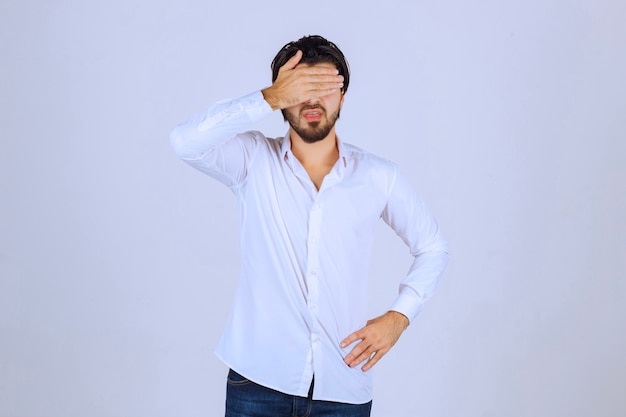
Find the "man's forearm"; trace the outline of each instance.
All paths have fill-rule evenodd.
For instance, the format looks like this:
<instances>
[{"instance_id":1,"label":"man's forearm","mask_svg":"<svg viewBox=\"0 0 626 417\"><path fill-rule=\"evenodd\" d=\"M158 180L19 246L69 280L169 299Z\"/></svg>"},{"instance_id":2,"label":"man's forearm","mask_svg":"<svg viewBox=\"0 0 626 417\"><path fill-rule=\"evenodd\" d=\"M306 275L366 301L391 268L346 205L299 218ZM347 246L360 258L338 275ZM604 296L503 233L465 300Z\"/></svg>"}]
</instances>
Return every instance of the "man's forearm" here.
<instances>
[{"instance_id":1,"label":"man's forearm","mask_svg":"<svg viewBox=\"0 0 626 417\"><path fill-rule=\"evenodd\" d=\"M439 278L447 265L449 258L447 251L447 247L435 250L420 255L415 258L406 277L401 281L399 294L390 309L404 314L411 321L419 314L427 300L433 295Z\"/></svg>"},{"instance_id":2,"label":"man's forearm","mask_svg":"<svg viewBox=\"0 0 626 417\"><path fill-rule=\"evenodd\" d=\"M196 159L209 150L227 141L242 132L247 130L255 123L270 115L273 111L259 90L238 99L219 101L207 110L193 116L175 128L170 135L170 141L176 153L183 159Z\"/></svg>"}]
</instances>

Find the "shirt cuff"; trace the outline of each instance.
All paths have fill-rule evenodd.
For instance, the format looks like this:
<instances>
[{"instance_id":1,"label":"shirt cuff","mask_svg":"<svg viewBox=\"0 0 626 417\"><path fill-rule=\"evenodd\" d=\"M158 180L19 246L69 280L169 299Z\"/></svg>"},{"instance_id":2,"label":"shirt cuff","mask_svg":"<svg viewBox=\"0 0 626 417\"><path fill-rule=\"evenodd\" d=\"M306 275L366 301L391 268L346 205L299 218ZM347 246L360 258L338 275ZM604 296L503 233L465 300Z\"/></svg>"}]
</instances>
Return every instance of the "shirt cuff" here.
<instances>
[{"instance_id":1,"label":"shirt cuff","mask_svg":"<svg viewBox=\"0 0 626 417\"><path fill-rule=\"evenodd\" d=\"M248 117L251 122L257 122L263 119L273 112L272 108L265 100L261 91L259 90L244 96L239 99L239 102L242 106Z\"/></svg>"},{"instance_id":2,"label":"shirt cuff","mask_svg":"<svg viewBox=\"0 0 626 417\"><path fill-rule=\"evenodd\" d=\"M424 304L420 296L415 293L412 289L405 287L400 293L391 307L390 310L399 312L405 315L409 320L411 323L417 316L422 309Z\"/></svg>"}]
</instances>

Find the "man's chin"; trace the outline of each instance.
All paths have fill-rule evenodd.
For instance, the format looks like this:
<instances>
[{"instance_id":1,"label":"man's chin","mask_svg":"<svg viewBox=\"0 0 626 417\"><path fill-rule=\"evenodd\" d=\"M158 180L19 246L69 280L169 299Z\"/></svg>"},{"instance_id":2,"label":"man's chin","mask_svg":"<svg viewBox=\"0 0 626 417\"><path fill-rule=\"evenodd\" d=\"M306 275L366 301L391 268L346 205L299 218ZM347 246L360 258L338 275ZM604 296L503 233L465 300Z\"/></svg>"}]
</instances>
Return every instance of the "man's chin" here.
<instances>
[{"instance_id":1,"label":"man's chin","mask_svg":"<svg viewBox=\"0 0 626 417\"><path fill-rule=\"evenodd\" d=\"M291 129L295 131L302 139L305 143L314 143L322 140L326 138L332 129L332 126L325 124L325 120L313 121L305 121L303 124L301 119L297 125L290 123Z\"/></svg>"},{"instance_id":2,"label":"man's chin","mask_svg":"<svg viewBox=\"0 0 626 417\"><path fill-rule=\"evenodd\" d=\"M331 131L325 132L312 129L307 129L299 132L296 129L296 133L301 137L304 142L309 143L314 143L322 140L326 138Z\"/></svg>"}]
</instances>

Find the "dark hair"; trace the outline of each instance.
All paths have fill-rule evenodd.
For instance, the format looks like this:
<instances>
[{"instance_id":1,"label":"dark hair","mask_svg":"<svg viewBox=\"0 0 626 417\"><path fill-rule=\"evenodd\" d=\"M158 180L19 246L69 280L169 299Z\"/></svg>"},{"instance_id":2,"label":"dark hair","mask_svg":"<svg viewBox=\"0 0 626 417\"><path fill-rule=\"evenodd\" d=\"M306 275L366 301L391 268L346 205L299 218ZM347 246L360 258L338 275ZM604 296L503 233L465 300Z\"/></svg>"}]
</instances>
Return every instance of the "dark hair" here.
<instances>
[{"instance_id":1,"label":"dark hair","mask_svg":"<svg viewBox=\"0 0 626 417\"><path fill-rule=\"evenodd\" d=\"M335 65L340 74L344 77L342 91L345 94L348 88L350 75L349 68L346 58L337 46L323 37L318 35L303 36L297 41L290 42L283 46L271 63L272 75L272 83L276 80L279 70L289 59L295 55L298 50L302 50L303 56L299 63L304 63L310 65L314 65L320 63L330 63Z\"/></svg>"}]
</instances>

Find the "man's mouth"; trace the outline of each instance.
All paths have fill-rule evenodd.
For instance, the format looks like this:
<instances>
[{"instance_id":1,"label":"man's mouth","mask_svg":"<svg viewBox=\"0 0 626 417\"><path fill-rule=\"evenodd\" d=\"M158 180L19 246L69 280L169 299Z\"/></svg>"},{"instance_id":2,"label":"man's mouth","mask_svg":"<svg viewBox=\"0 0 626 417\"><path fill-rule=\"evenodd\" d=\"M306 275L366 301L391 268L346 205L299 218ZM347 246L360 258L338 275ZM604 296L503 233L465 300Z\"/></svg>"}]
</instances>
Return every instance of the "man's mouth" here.
<instances>
[{"instance_id":1,"label":"man's mouth","mask_svg":"<svg viewBox=\"0 0 626 417\"><path fill-rule=\"evenodd\" d=\"M323 114L322 110L318 109L308 109L310 110L306 110L302 113L302 117L308 122L313 122L320 121L322 118Z\"/></svg>"}]
</instances>

